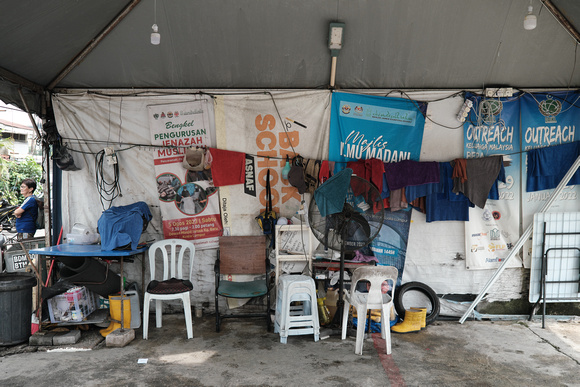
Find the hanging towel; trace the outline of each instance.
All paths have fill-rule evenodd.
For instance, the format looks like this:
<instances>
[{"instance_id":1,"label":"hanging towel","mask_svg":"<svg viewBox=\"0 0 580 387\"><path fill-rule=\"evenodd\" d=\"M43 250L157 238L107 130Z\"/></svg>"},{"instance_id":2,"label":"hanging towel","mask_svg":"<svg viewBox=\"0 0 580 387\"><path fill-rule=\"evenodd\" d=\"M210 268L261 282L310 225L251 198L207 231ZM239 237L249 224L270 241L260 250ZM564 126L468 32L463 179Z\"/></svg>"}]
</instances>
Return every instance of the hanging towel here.
<instances>
[{"instance_id":1,"label":"hanging towel","mask_svg":"<svg viewBox=\"0 0 580 387\"><path fill-rule=\"evenodd\" d=\"M377 159L371 159L367 160L361 160L354 162L347 162L347 167L352 169L354 174L372 183L377 188L379 192L382 192L384 166L382 161ZM353 187L353 193L357 196L364 193L364 184L354 185Z\"/></svg>"},{"instance_id":2,"label":"hanging towel","mask_svg":"<svg viewBox=\"0 0 580 387\"><path fill-rule=\"evenodd\" d=\"M464 183L467 179L466 164L467 160L463 158L458 158L460 159L455 159L453 162L453 171L452 178L455 179L460 179L460 182Z\"/></svg>"},{"instance_id":3,"label":"hanging towel","mask_svg":"<svg viewBox=\"0 0 580 387\"><path fill-rule=\"evenodd\" d=\"M384 166L387 183L390 191L405 187L429 183L439 183L439 166L437 162L421 162L410 160L406 160L394 163L385 163Z\"/></svg>"},{"instance_id":4,"label":"hanging towel","mask_svg":"<svg viewBox=\"0 0 580 387\"><path fill-rule=\"evenodd\" d=\"M332 172L334 169L334 162L323 160L320 167L319 175L319 179L320 183L324 183L325 182L332 176Z\"/></svg>"},{"instance_id":5,"label":"hanging towel","mask_svg":"<svg viewBox=\"0 0 580 387\"><path fill-rule=\"evenodd\" d=\"M410 203L414 201L419 198L427 196L428 194L437 193L441 192L439 183L429 183L413 186L408 186L405 188L405 192L407 200Z\"/></svg>"},{"instance_id":6,"label":"hanging towel","mask_svg":"<svg viewBox=\"0 0 580 387\"><path fill-rule=\"evenodd\" d=\"M210 148L209 151L213 160L211 166L211 170L213 179L213 183L215 187L230 185L241 184L245 184L245 153L240 152L216 149L217 148Z\"/></svg>"},{"instance_id":7,"label":"hanging towel","mask_svg":"<svg viewBox=\"0 0 580 387\"><path fill-rule=\"evenodd\" d=\"M399 189L390 191L390 195L389 202L391 211L398 211L403 209L408 208L408 203L406 199L405 192L405 188L401 188Z\"/></svg>"},{"instance_id":8,"label":"hanging towel","mask_svg":"<svg viewBox=\"0 0 580 387\"><path fill-rule=\"evenodd\" d=\"M499 200L499 182L503 182L504 183L506 182L505 169L503 163L502 164L499 174L490 191L488 197L488 199L497 200Z\"/></svg>"},{"instance_id":9,"label":"hanging towel","mask_svg":"<svg viewBox=\"0 0 580 387\"><path fill-rule=\"evenodd\" d=\"M462 177L455 177L454 178L453 192L461 192L475 205L483 209L491 189L493 185L500 173L503 160L503 156L498 155L480 158L466 160L466 173L467 179L462 183ZM454 176L455 176L455 167L454 169Z\"/></svg>"},{"instance_id":10,"label":"hanging towel","mask_svg":"<svg viewBox=\"0 0 580 387\"><path fill-rule=\"evenodd\" d=\"M461 193L456 194L452 192L453 182L452 176L453 168L449 162L440 162L440 174L439 193L433 193L426 196L426 222L441 221L469 221L469 211L470 203L468 199Z\"/></svg>"},{"instance_id":11,"label":"hanging towel","mask_svg":"<svg viewBox=\"0 0 580 387\"><path fill-rule=\"evenodd\" d=\"M314 198L319 209L320 213L323 217L336 213L341 212L343 209L351 178L353 172L351 168L347 168L335 174L324 183L317 188L314 193Z\"/></svg>"},{"instance_id":12,"label":"hanging towel","mask_svg":"<svg viewBox=\"0 0 580 387\"><path fill-rule=\"evenodd\" d=\"M556 188L580 154L580 140L576 142L550 147L534 149L529 151L527 155L527 179L526 188L527 192L531 192L548 189ZM580 169L578 169L567 185L576 185L580 184Z\"/></svg>"}]
</instances>

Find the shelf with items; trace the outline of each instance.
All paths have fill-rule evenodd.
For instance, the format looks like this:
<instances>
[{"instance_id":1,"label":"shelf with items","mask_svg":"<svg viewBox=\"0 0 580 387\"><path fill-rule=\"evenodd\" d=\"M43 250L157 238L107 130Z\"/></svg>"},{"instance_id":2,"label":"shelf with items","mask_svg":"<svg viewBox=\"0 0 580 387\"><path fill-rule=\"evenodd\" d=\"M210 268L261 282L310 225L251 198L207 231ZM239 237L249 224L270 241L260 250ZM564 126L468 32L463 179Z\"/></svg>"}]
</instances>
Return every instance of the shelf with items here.
<instances>
[{"instance_id":1,"label":"shelf with items","mask_svg":"<svg viewBox=\"0 0 580 387\"><path fill-rule=\"evenodd\" d=\"M276 267L275 270L275 283L278 284L279 276L283 273L303 273L305 268L308 267L308 275L312 274L312 263L313 251L318 243L307 223L299 223L288 225L276 225L275 248Z\"/></svg>"}]
</instances>

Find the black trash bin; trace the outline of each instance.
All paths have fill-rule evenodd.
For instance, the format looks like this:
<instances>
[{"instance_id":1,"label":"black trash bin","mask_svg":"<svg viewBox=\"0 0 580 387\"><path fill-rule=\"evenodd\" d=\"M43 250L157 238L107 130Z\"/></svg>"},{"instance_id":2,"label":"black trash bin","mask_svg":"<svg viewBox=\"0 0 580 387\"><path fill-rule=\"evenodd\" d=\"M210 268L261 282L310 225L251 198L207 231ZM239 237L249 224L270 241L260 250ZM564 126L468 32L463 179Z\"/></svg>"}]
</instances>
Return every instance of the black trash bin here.
<instances>
[{"instance_id":1,"label":"black trash bin","mask_svg":"<svg viewBox=\"0 0 580 387\"><path fill-rule=\"evenodd\" d=\"M6 346L18 344L27 341L31 334L32 294L32 289L37 283L36 277L30 275L26 273L0 273L0 346Z\"/></svg>"}]
</instances>

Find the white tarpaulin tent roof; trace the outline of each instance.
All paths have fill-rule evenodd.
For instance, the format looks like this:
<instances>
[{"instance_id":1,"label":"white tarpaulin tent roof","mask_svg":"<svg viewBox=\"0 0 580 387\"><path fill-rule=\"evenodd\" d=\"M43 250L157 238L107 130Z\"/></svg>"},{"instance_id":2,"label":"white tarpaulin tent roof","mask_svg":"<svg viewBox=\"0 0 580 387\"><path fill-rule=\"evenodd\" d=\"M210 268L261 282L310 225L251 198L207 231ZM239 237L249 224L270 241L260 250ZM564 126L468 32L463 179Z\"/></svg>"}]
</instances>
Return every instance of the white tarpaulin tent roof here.
<instances>
[{"instance_id":1,"label":"white tarpaulin tent roof","mask_svg":"<svg viewBox=\"0 0 580 387\"><path fill-rule=\"evenodd\" d=\"M335 21L345 22L344 46L338 58L335 86L345 89L467 89L501 86L524 88L574 88L580 86L580 71L576 71L577 61L577 29L580 24L580 3L574 0L532 0L533 12L537 17L537 28L528 32L522 26L530 0L366 0L362 1L330 0L285 0L267 1L245 0L125 0L30 1L4 0L0 2L1 21L0 28L0 99L24 107L18 91L19 85L32 112L41 113L40 93L57 88L145 88L254 89L325 88L329 83L331 59L327 44L329 23ZM150 43L151 26L154 22L159 26L162 44L155 46Z\"/></svg>"},{"instance_id":2,"label":"white tarpaulin tent roof","mask_svg":"<svg viewBox=\"0 0 580 387\"><path fill-rule=\"evenodd\" d=\"M289 0L267 1L245 0L124 0L28 1L2 0L0 4L2 19L0 26L0 100L18 105L42 116L43 102L50 103L47 93L67 89L59 98L88 90L101 92L86 95L107 106L100 109L86 110L80 97L70 103L82 103L75 109L80 115L60 114L59 119L71 119L69 135L80 138L79 131L95 136L119 129L133 130L132 142L143 143L149 138L149 127L143 113L145 102L105 96L106 89L126 90L157 89L160 94L143 96L147 103L159 103L179 90L191 94L198 90L227 90L328 89L331 71L331 57L327 42L330 21L345 22L344 44L337 61L336 88L382 91L395 89L416 90L410 97L429 99L433 114L441 121L456 127L455 115L463 99L437 100L435 94L440 91L446 99L452 90L481 89L499 87L557 89L580 87L580 72L577 67L580 20L580 3L575 0L531 0L538 21L535 30L524 30L523 23L530 0L360 0ZM440 292L467 293L477 291L490 274L465 270L463 261L449 259L465 249L463 223L456 222L432 237L442 244L409 243L416 249L407 255L420 258L417 265L409 264L405 271L411 279L434 282ZM428 123L423 141L423 152L429 160L445 160L461 156L462 132L445 130L435 124ZM148 199L155 191L149 155L143 150L133 149L135 162L126 164L150 169L134 172L135 184L124 182L126 197ZM73 186L90 186L93 174L83 172L84 185L71 173L65 173L63 188L64 201L71 209L88 208L99 214L98 198L74 194ZM502 297L513 298L521 291L522 271L505 279L505 285L498 291ZM149 42L152 23L159 25L162 43L156 47ZM211 280L210 254L205 254L201 260ZM86 119L76 125L82 114L100 114L99 120ZM426 235L427 226L422 223L415 235ZM209 295L212 283L208 282L202 285ZM159 225L154 222L151 232L159 234ZM92 160L87 159L85 171L90 170ZM134 107L140 114L128 115Z\"/></svg>"}]
</instances>

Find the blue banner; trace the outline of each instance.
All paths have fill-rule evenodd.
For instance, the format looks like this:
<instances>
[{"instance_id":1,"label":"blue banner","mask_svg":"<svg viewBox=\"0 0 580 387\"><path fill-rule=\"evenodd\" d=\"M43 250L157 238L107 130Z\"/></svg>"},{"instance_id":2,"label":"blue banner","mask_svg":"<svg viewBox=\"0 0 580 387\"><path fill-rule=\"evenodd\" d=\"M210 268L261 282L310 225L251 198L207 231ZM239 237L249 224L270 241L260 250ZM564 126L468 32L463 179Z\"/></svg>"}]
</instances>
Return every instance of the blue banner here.
<instances>
[{"instance_id":1,"label":"blue banner","mask_svg":"<svg viewBox=\"0 0 580 387\"><path fill-rule=\"evenodd\" d=\"M426 104L405 99L334 92L332 96L329 148L329 157L330 161L344 162L376 158L386 163L407 160L419 160L425 120Z\"/></svg>"},{"instance_id":2,"label":"blue banner","mask_svg":"<svg viewBox=\"0 0 580 387\"><path fill-rule=\"evenodd\" d=\"M550 147L573 142L580 140L580 131L575 126L580 120L580 92L565 91L563 92L525 94L521 99L522 150L527 151L538 148ZM522 181L523 223L524 228L533 223L534 214L538 213L553 194L554 188L531 192L527 192L527 175L526 152L522 163L523 177ZM579 210L580 185L572 185L564 188L549 208L549 212L575 212ZM558 165L550 165L548 169L553 170L555 176L559 173L563 176L569 168ZM529 241L524 248L525 253L525 261L526 267L530 267L531 255L531 245Z\"/></svg>"},{"instance_id":3,"label":"blue banner","mask_svg":"<svg viewBox=\"0 0 580 387\"><path fill-rule=\"evenodd\" d=\"M388 209L385 210L383 225L380 230L378 235L371 243L370 248L374 255L378 260L378 265L393 266L398 269L398 273L397 288L401 284L405 263L411 216L411 207L403 210L392 212Z\"/></svg>"},{"instance_id":4,"label":"blue banner","mask_svg":"<svg viewBox=\"0 0 580 387\"><path fill-rule=\"evenodd\" d=\"M521 167L520 156L520 106L518 96L507 98L487 98L467 93L465 98L474 104L464 125L464 157L468 159L497 155L504 155L503 160L505 171L505 183L498 184L498 193L495 200L488 199L484 209L470 208L469 213L470 221L465 223L466 255L466 269L492 269L498 267L511 251L519 236ZM514 258L507 267L520 267L522 262Z\"/></svg>"},{"instance_id":5,"label":"blue banner","mask_svg":"<svg viewBox=\"0 0 580 387\"><path fill-rule=\"evenodd\" d=\"M521 99L522 131L523 150L527 151L531 149L558 145L572 142L580 140L580 131L576 130L575 123L580 122L580 94L577 92L558 92L556 93L543 93L525 94Z\"/></svg>"}]
</instances>

